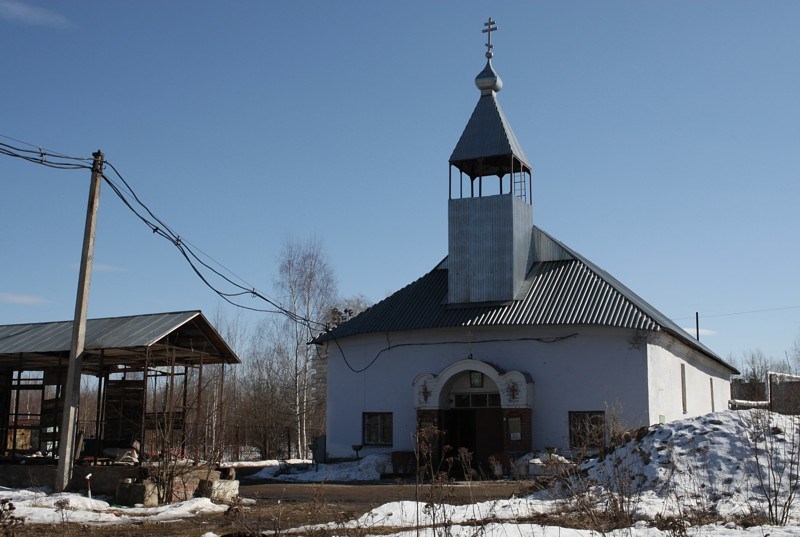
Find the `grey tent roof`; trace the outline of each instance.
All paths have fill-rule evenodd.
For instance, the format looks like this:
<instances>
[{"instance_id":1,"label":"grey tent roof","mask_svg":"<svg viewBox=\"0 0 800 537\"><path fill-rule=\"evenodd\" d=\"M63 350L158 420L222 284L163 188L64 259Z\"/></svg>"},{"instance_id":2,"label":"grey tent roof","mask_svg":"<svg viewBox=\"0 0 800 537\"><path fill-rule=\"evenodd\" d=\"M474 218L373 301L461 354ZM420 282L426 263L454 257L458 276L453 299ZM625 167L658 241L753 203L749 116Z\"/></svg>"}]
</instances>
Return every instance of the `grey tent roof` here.
<instances>
[{"instance_id":1,"label":"grey tent roof","mask_svg":"<svg viewBox=\"0 0 800 537\"><path fill-rule=\"evenodd\" d=\"M456 327L490 326L605 326L650 331L664 331L735 372L735 369L644 300L596 265L534 226L537 255L523 285L525 290L523 298L504 304L447 305L448 275L446 259L426 275L317 339L322 342L361 334Z\"/></svg>"},{"instance_id":2,"label":"grey tent roof","mask_svg":"<svg viewBox=\"0 0 800 537\"><path fill-rule=\"evenodd\" d=\"M530 165L493 91L481 96L450 158L449 162L471 177L501 175L509 172L512 157L518 161L514 171L530 171Z\"/></svg>"},{"instance_id":3,"label":"grey tent roof","mask_svg":"<svg viewBox=\"0 0 800 537\"><path fill-rule=\"evenodd\" d=\"M238 363L239 359L199 310L119 317L88 319L86 324L85 351L87 355L98 356L102 353L105 363L123 362L128 363L149 354L154 361L168 359L173 355L184 361L195 355L203 357L204 363ZM5 325L0 325L0 365L9 365L21 361L26 366L30 366L32 362L44 366L54 364L53 359L68 356L71 345L73 321ZM171 355L165 356L165 351Z\"/></svg>"}]
</instances>

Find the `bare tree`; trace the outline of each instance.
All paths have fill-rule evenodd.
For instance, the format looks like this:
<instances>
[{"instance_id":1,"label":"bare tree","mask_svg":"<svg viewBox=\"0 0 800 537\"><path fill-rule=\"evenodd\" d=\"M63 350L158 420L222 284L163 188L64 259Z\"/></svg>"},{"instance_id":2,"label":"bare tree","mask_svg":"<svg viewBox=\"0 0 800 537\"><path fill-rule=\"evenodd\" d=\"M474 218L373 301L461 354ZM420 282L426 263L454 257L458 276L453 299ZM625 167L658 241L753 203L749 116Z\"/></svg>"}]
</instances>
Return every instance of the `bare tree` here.
<instances>
[{"instance_id":1,"label":"bare tree","mask_svg":"<svg viewBox=\"0 0 800 537\"><path fill-rule=\"evenodd\" d=\"M296 453L300 456L307 452L309 425L321 426L324 409L323 394L312 394L310 378L315 350L309 342L324 329L326 319L335 303L336 295L336 284L332 268L329 264L321 242L317 239L311 239L304 242L286 240L279 258L279 275L274 284L280 301L288 309L288 315L273 325L272 350L276 357L290 363L292 374L292 393L295 436L293 440Z\"/></svg>"},{"instance_id":2,"label":"bare tree","mask_svg":"<svg viewBox=\"0 0 800 537\"><path fill-rule=\"evenodd\" d=\"M325 320L327 328L333 328L349 320L369 308L372 304L370 300L363 294L358 294L351 297L339 299L335 307L330 310Z\"/></svg>"},{"instance_id":3,"label":"bare tree","mask_svg":"<svg viewBox=\"0 0 800 537\"><path fill-rule=\"evenodd\" d=\"M282 455L290 456L290 452L284 450L287 438L286 431L294 426L292 360L290 359L282 338L282 321L276 317L265 319L257 325L251 337L249 348L244 358L243 371L239 388L242 395L242 413L246 418L246 441L258 450L262 458L278 458Z\"/></svg>"},{"instance_id":4,"label":"bare tree","mask_svg":"<svg viewBox=\"0 0 800 537\"><path fill-rule=\"evenodd\" d=\"M242 395L239 379L241 374L238 367L227 367L223 364L209 369L209 375L212 388L203 401L204 407L199 415L206 418L206 426L211 436L212 445L216 445L220 442L227 445L237 444L235 435L242 423L241 403ZM222 337L235 353L241 357L249 336L249 328L241 310L236 310L232 315L226 314L218 304L212 312L211 322ZM225 452L226 457L238 458L239 453ZM216 419L222 419L222 424L216 423ZM231 433L235 438L227 438ZM221 432L221 438L215 438Z\"/></svg>"},{"instance_id":5,"label":"bare tree","mask_svg":"<svg viewBox=\"0 0 800 537\"><path fill-rule=\"evenodd\" d=\"M793 367L793 372L797 374L800 373L800 333L795 339L792 347L787 353L787 363L791 359L792 369Z\"/></svg>"}]
</instances>

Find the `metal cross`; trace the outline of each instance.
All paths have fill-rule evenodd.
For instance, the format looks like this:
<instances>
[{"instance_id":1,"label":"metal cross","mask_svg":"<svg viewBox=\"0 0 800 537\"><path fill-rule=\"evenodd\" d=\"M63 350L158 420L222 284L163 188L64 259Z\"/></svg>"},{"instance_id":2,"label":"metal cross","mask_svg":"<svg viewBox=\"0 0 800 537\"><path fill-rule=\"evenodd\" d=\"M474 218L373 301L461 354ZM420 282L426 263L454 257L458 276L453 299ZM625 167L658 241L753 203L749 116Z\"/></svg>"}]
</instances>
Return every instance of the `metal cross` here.
<instances>
[{"instance_id":1,"label":"metal cross","mask_svg":"<svg viewBox=\"0 0 800 537\"><path fill-rule=\"evenodd\" d=\"M482 30L482 33L487 33L488 40L486 44L487 50L487 54L492 52L493 46L491 42L491 33L498 30L496 23L490 16L488 21L484 23L485 29Z\"/></svg>"}]
</instances>

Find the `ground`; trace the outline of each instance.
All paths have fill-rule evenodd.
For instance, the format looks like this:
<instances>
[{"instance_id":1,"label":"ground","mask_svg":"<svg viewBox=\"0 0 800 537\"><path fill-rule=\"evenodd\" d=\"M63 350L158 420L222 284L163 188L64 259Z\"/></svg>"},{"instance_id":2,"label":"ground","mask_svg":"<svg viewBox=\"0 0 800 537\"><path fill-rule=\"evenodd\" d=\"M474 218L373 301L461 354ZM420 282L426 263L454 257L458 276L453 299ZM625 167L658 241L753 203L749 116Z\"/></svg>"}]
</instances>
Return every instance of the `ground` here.
<instances>
[{"instance_id":1,"label":"ground","mask_svg":"<svg viewBox=\"0 0 800 537\"><path fill-rule=\"evenodd\" d=\"M256 500L254 504L245 506L238 512L210 514L168 522L139 522L131 524L98 526L74 523L50 525L25 525L15 534L22 537L48 535L117 536L199 537L208 531L221 536L256 530L277 531L313 524L331 523L338 524L357 518L382 504L393 501L412 500L420 493L412 482L397 481L380 484L324 484L263 482L241 485L240 496ZM460 504L469 503L477 499L481 501L506 498L528 492L530 485L518 482L498 481L472 485L462 484L451 486L450 502Z\"/></svg>"},{"instance_id":2,"label":"ground","mask_svg":"<svg viewBox=\"0 0 800 537\"><path fill-rule=\"evenodd\" d=\"M800 488L800 418L758 410L721 412L654 426L614 438L603 457L572 465L560 457L537 454L520 458L520 465L539 477L516 480L460 483L445 479L422 483L385 481L377 485L378 469L387 466L375 457L338 465L272 462L248 479L241 477L240 500L228 508L201 497L159 508L121 508L78 494L55 495L42 490L0 489L0 528L0 535L10 535L9 516L25 516L27 525L14 529L17 535L144 535L200 537L291 534L319 537L379 535L449 537L552 537L588 537L596 535L642 537L786 537L800 534L800 507L793 501ZM8 501L15 505L15 511L8 511Z\"/></svg>"}]
</instances>

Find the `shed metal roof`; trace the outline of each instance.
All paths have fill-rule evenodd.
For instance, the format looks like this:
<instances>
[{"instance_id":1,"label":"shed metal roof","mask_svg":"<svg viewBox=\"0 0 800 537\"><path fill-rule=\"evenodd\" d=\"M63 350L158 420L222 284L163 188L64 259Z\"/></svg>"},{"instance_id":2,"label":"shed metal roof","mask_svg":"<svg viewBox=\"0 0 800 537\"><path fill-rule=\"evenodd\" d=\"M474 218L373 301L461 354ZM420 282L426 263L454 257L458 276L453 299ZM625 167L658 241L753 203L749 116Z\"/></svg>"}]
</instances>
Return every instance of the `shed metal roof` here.
<instances>
[{"instance_id":1,"label":"shed metal roof","mask_svg":"<svg viewBox=\"0 0 800 537\"><path fill-rule=\"evenodd\" d=\"M521 299L502 304L447 304L447 258L429 273L329 332L317 338L319 342L368 333L479 326L602 326L651 331L664 331L734 371L735 369L644 300L596 265L534 226L535 244L548 255L537 257L528 273L524 285L527 290Z\"/></svg>"},{"instance_id":2,"label":"shed metal roof","mask_svg":"<svg viewBox=\"0 0 800 537\"><path fill-rule=\"evenodd\" d=\"M203 357L204 363L239 363L239 359L199 310L120 317L88 319L86 325L85 352L89 357L103 355L104 363L132 363L143 357L143 353L147 353L153 361L169 359L174 356L183 361ZM54 359L68 356L71 345L73 321L66 321L8 325L0 325L0 365L14 365L20 362L26 367L54 365Z\"/></svg>"}]
</instances>

